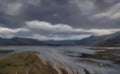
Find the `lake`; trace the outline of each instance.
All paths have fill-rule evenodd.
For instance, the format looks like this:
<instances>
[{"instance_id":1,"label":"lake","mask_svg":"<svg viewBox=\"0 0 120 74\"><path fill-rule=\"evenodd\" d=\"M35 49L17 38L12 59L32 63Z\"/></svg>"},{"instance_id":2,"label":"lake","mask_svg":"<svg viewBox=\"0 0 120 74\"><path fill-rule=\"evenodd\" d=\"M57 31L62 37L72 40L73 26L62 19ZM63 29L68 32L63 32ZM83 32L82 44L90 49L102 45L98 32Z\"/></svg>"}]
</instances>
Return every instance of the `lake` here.
<instances>
[{"instance_id":1,"label":"lake","mask_svg":"<svg viewBox=\"0 0 120 74\"><path fill-rule=\"evenodd\" d=\"M120 47L97 47L95 48L83 46L1 46L0 49L3 50L14 50L16 51L11 53L5 54L0 54L0 57L2 57L10 55L18 52L27 51L34 51L34 50L39 52L38 56L42 59L47 60L49 60L50 63L56 67L60 67L65 69L65 70L69 72L69 74L120 74L120 63L119 65L120 59Z\"/></svg>"}]
</instances>

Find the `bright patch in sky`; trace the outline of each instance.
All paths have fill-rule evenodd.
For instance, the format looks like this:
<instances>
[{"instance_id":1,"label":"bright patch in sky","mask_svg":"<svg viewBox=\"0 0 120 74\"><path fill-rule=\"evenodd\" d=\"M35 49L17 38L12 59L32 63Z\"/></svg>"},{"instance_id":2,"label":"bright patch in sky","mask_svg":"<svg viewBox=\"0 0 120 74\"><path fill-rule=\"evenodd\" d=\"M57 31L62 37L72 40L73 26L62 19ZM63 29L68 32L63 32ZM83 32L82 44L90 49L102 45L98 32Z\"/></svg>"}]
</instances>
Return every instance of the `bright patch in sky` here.
<instances>
[{"instance_id":1,"label":"bright patch in sky","mask_svg":"<svg viewBox=\"0 0 120 74\"><path fill-rule=\"evenodd\" d=\"M0 27L0 37L12 38L13 37L19 37L32 38L42 40L47 40L52 39L59 40L72 39L70 40L77 39L81 39L87 37L91 35L100 35L109 34L120 30L118 29L89 29L75 28L71 26L64 24L54 24L54 25L50 23L42 21L35 20L33 21L27 21L25 26L23 27L14 29L5 27Z\"/></svg>"}]
</instances>

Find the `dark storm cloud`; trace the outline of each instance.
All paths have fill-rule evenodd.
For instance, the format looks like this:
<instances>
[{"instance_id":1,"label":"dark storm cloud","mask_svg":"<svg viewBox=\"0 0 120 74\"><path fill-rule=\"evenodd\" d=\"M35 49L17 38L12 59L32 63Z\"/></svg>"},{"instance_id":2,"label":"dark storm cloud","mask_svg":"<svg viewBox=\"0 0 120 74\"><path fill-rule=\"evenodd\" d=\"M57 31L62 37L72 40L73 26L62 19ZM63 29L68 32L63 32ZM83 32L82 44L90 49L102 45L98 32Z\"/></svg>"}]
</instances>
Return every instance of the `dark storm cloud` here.
<instances>
[{"instance_id":1,"label":"dark storm cloud","mask_svg":"<svg viewBox=\"0 0 120 74\"><path fill-rule=\"evenodd\" d=\"M24 20L16 17L14 16L9 15L2 13L0 13L0 25L1 23L0 27L1 26L5 27L16 28L24 26L20 24L24 24L23 20L24 22Z\"/></svg>"},{"instance_id":2,"label":"dark storm cloud","mask_svg":"<svg viewBox=\"0 0 120 74\"><path fill-rule=\"evenodd\" d=\"M96 15L98 15L102 13L106 13L110 11L112 7L116 8L119 7L115 5L120 4L120 0L0 0L0 24L2 24L1 26L11 27L15 28L17 27L21 27L25 25L25 21L29 21L36 20L49 22L53 24L57 24L59 23L63 24L67 24L73 27L88 28L120 28L119 23L120 25L119 18L120 17L113 19L105 15L102 17L96 17ZM119 9L115 10L114 10L113 14L109 15L111 16L115 15L117 12L117 14L120 13L120 11L116 11Z\"/></svg>"}]
</instances>

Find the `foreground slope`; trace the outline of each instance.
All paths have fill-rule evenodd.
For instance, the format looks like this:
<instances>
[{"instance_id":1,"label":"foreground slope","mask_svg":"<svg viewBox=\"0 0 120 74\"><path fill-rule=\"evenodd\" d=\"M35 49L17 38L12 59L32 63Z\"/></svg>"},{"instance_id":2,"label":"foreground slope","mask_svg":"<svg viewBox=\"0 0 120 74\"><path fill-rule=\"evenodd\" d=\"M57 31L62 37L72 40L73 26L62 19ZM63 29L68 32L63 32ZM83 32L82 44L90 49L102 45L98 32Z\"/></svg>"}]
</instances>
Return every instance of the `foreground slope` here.
<instances>
[{"instance_id":1,"label":"foreground slope","mask_svg":"<svg viewBox=\"0 0 120 74\"><path fill-rule=\"evenodd\" d=\"M1 58L0 61L0 74L58 74L56 70L48 63L47 64L43 64L43 63L40 58L36 55L38 53L36 52L29 51L27 52L23 52L14 54L7 57ZM63 72L63 74L68 74L64 72Z\"/></svg>"}]
</instances>

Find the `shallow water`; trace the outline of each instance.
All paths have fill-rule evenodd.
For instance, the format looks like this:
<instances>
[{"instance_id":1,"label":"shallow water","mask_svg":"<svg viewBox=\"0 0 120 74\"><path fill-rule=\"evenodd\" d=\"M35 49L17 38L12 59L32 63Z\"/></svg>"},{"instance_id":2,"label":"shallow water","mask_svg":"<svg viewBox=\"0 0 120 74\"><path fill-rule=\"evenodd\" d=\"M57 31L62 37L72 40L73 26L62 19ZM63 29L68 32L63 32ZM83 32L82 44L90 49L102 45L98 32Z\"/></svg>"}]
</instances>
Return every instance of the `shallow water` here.
<instances>
[{"instance_id":1,"label":"shallow water","mask_svg":"<svg viewBox=\"0 0 120 74\"><path fill-rule=\"evenodd\" d=\"M101 66L99 66L94 63L92 63L80 61L78 60L86 60L86 58L82 58L78 57L81 53L91 54L95 54L95 53L100 50L91 50L87 48L91 48L90 47L78 46L6 46L8 47L1 46L0 49L8 50L11 49L9 50L13 50L17 51L13 53L24 51L35 50L41 53L37 56L40 56L41 59L43 59L44 64L47 60L59 73L60 74L61 74L59 70L59 68L61 68L65 69L68 73L69 74L120 74L120 65L118 64L113 64L112 61L107 60L103 60L93 59L87 58L87 60L91 60L96 61L100 63L110 64L112 66L105 66L107 67ZM14 54L12 53L8 54L0 55L1 57L11 55L9 54ZM119 47L116 48L112 47L107 49L120 49Z\"/></svg>"}]
</instances>

